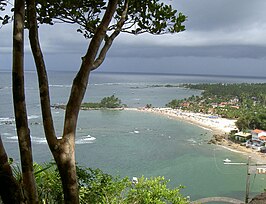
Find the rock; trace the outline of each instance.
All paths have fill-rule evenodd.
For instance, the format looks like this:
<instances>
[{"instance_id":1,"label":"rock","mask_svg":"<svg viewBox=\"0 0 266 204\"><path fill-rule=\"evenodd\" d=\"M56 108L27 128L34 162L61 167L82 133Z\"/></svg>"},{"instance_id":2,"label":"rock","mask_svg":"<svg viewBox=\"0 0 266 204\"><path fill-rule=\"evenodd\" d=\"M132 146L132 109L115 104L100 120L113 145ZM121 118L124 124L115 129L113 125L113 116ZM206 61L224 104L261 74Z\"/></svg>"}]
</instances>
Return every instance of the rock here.
<instances>
[{"instance_id":1,"label":"rock","mask_svg":"<svg viewBox=\"0 0 266 204\"><path fill-rule=\"evenodd\" d=\"M213 135L213 136L208 142L208 144L222 144L220 143L224 142L225 138L225 135L218 135L217 134Z\"/></svg>"},{"instance_id":2,"label":"rock","mask_svg":"<svg viewBox=\"0 0 266 204\"><path fill-rule=\"evenodd\" d=\"M254 197L249 203L250 204L265 204L266 202L266 192L262 193Z\"/></svg>"}]
</instances>

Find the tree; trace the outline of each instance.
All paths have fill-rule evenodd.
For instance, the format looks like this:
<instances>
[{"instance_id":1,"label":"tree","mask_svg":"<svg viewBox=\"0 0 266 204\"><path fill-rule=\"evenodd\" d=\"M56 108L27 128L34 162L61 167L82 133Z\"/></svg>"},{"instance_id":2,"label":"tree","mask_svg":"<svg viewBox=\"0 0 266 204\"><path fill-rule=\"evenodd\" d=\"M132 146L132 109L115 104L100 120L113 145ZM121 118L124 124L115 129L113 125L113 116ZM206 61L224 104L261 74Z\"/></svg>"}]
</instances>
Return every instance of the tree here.
<instances>
[{"instance_id":1,"label":"tree","mask_svg":"<svg viewBox=\"0 0 266 204\"><path fill-rule=\"evenodd\" d=\"M100 105L100 107L107 108L118 108L122 107L121 100L116 97L113 95L109 97L105 97L101 100Z\"/></svg>"},{"instance_id":2,"label":"tree","mask_svg":"<svg viewBox=\"0 0 266 204\"><path fill-rule=\"evenodd\" d=\"M33 162L31 146L30 132L28 124L27 115L25 96L24 79L24 32L25 2L21 0L17 0L15 3L14 13L13 36L13 56L12 81L13 99L16 122L17 133L19 142L19 147L21 159L22 174L23 182L23 187L25 190L25 196L29 203L38 203L38 199L36 187L35 180L33 172Z\"/></svg>"},{"instance_id":3,"label":"tree","mask_svg":"<svg viewBox=\"0 0 266 204\"><path fill-rule=\"evenodd\" d=\"M0 138L0 186L0 193L2 201L5 203L21 204L23 199L23 195L21 189L21 187L13 175L13 173L9 162L8 159L1 137Z\"/></svg>"},{"instance_id":4,"label":"tree","mask_svg":"<svg viewBox=\"0 0 266 204\"><path fill-rule=\"evenodd\" d=\"M97 203L117 203L124 204L139 203L143 204L158 203L189 204L188 200L180 194L180 190L184 187L180 186L173 189L168 187L168 181L163 178L165 177L154 177L148 179L143 177L134 179L134 184L128 177L122 178L118 177L114 177L101 171L100 169L94 169L81 167L77 166L77 170L79 190L80 204ZM37 185L38 183L38 192L40 200L40 203L54 203L59 204L63 203L63 199L59 173L54 163L42 164L42 165L34 163L34 166Z\"/></svg>"},{"instance_id":5,"label":"tree","mask_svg":"<svg viewBox=\"0 0 266 204\"><path fill-rule=\"evenodd\" d=\"M88 83L90 72L96 69L101 65L105 58L107 53L116 37L122 32L133 34L149 33L158 35L168 33L176 33L185 30L183 23L187 18L181 13L178 14L170 5L166 5L158 0L130 0L111 0L107 1L101 0L84 1L80 0L54 0L44 1L26 0L26 25L29 30L29 35L30 43L38 75L39 88L44 131L49 146L59 170L63 188L65 203L79 203L75 156L75 138L77 121L80 108ZM56 137L50 105L49 86L45 63L38 36L38 23L43 23L54 24L56 20L67 23L77 24L81 27L77 31L82 33L85 38L89 39L87 52L82 58L81 66L73 81L70 96L66 108L64 124L61 138ZM22 151L24 147L20 146L21 150L19 154L23 155L27 152L27 159L21 161L22 167L26 166L25 171L30 173L23 177L23 183L28 186L27 193L29 194L33 192L33 198L29 199L29 203L34 203L35 192L34 188L35 182L31 175L32 167L30 157L32 153L31 151L28 125L26 120L25 97L17 92L13 92L14 98L19 97L22 106L20 112L24 112L21 116L16 114L16 123L19 128L21 124L24 131L18 132L19 140L26 141L28 152ZM19 74L15 75L15 80L21 83L21 93L24 94L23 81L23 69L19 69ZM14 16L19 14L15 7ZM18 0L16 2L24 3L24 1Z\"/></svg>"},{"instance_id":6,"label":"tree","mask_svg":"<svg viewBox=\"0 0 266 204\"><path fill-rule=\"evenodd\" d=\"M11 18L8 14L6 14L3 16L0 15L0 22L1 24L0 23L0 28L4 25L8 23ZM8 1L4 0L0 0L0 11L5 11L7 4L8 6Z\"/></svg>"}]
</instances>

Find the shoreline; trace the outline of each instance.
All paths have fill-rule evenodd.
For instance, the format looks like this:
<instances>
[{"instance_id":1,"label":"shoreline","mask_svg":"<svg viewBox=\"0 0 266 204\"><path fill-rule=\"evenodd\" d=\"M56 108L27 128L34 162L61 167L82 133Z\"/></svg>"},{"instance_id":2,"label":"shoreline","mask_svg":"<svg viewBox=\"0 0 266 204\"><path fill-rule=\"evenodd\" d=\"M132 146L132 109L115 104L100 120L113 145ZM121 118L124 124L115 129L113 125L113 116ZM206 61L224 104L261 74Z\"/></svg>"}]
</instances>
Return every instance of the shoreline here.
<instances>
[{"instance_id":1,"label":"shoreline","mask_svg":"<svg viewBox=\"0 0 266 204\"><path fill-rule=\"evenodd\" d=\"M175 109L167 108L126 108L123 110L128 110L144 112L157 114L166 116L170 118L177 119L197 126L206 130L211 131L215 134L226 134L230 133L231 130L233 130L237 129L235 125L236 120L234 120L223 118L217 117L209 114L197 113L189 112Z\"/></svg>"},{"instance_id":2,"label":"shoreline","mask_svg":"<svg viewBox=\"0 0 266 204\"><path fill-rule=\"evenodd\" d=\"M125 108L124 110L132 111L136 111L148 113L152 113L162 115L174 119L180 120L210 131L215 135L227 135L232 130L236 130L235 122L236 120L229 119L217 117L209 114L196 113L179 110L168 108ZM239 153L248 157L250 156L252 161L254 161L258 163L262 163L266 164L266 158L265 154L256 151L250 148L246 148L245 146L241 146L238 144L226 139L222 139L219 143L214 145L219 146L233 152Z\"/></svg>"}]
</instances>

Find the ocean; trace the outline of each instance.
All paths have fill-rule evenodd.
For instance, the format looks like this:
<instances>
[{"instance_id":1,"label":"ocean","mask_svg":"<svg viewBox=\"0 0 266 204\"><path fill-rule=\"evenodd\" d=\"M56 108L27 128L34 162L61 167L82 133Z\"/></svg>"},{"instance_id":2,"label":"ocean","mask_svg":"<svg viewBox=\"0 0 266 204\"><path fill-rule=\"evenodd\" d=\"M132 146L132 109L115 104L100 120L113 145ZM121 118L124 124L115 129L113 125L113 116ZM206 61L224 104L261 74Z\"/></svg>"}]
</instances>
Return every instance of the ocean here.
<instances>
[{"instance_id":1,"label":"ocean","mask_svg":"<svg viewBox=\"0 0 266 204\"><path fill-rule=\"evenodd\" d=\"M76 143L76 156L78 164L82 166L101 169L105 172L117 176L139 177L143 175L147 177L162 176L170 180L169 184L171 187L186 186L181 192L193 200L204 197L217 196L226 196L244 200L246 180L246 166L223 165L223 161L226 157L235 162L247 162L247 157L243 155L218 146L206 144L213 134L209 130L181 121L150 113L120 110L93 110L89 111L80 111L78 123ZM181 75L113 73L92 73L84 102L98 102L104 97L114 95L129 107L142 107L149 103L156 107L163 107L173 99L187 98L192 95L200 95L201 91L176 87L175 85L186 83L266 83L266 78L223 76ZM45 139L43 131L38 90L36 71L27 71L25 75L27 107L35 162L49 162L52 158ZM14 118L12 102L11 73L7 71L0 71L0 131L4 144L9 156L19 162L18 146ZM49 77L51 104L66 104L68 97L75 72L70 72L49 71ZM262 175L251 175L251 196L263 191L266 187L265 182L266 177ZM64 115L64 110L52 109L57 135L60 136L62 130ZM174 85L168 88L162 85Z\"/></svg>"}]
</instances>

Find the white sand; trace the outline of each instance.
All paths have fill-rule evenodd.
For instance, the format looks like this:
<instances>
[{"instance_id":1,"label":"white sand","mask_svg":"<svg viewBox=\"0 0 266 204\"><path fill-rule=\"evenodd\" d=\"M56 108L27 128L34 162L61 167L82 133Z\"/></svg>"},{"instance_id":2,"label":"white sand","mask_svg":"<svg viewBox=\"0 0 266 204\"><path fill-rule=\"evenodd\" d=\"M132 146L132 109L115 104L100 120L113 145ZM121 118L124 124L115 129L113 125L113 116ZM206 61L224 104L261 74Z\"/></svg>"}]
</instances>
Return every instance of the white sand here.
<instances>
[{"instance_id":1,"label":"white sand","mask_svg":"<svg viewBox=\"0 0 266 204\"><path fill-rule=\"evenodd\" d=\"M135 110L145 112L149 112L163 115L185 121L196 125L202 128L207 129L219 134L224 133L228 133L232 130L236 129L236 128L235 124L236 120L234 120L213 116L213 115L198 113L189 112L175 109L167 108L129 108L126 110Z\"/></svg>"}]
</instances>

